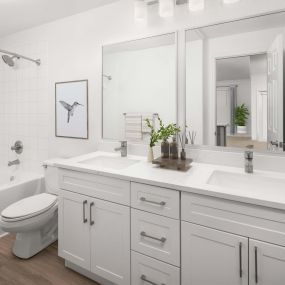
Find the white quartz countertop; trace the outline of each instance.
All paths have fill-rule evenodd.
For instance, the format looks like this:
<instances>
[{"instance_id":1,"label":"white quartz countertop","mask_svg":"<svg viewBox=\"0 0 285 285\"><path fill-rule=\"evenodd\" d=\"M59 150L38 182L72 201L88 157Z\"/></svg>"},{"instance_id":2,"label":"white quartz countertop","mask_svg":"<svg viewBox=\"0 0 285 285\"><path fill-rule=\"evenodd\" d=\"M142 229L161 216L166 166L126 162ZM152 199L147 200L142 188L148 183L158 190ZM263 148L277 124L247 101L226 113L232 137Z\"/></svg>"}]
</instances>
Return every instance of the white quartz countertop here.
<instances>
[{"instance_id":1,"label":"white quartz countertop","mask_svg":"<svg viewBox=\"0 0 285 285\"><path fill-rule=\"evenodd\" d=\"M95 152L89 154L55 162L55 165L60 168L100 175L136 182L148 184L185 192L211 196L226 199L263 206L269 207L277 209L285 210L285 178L283 173L264 171L256 171L252 174L245 174L243 168L232 167L200 163L193 163L191 168L186 172L164 169L147 162L146 158L137 156L130 156L124 159L133 159L139 161L128 167L121 169L116 169L82 163L82 161L92 158L103 156L118 157L118 154L103 152ZM246 176L242 176L245 183L244 187L237 187L235 185L227 187L208 184L209 179L214 171L224 172ZM278 180L279 187L274 187L269 184L268 187L247 187L247 175L249 180L252 179L261 180L265 177Z\"/></svg>"}]
</instances>

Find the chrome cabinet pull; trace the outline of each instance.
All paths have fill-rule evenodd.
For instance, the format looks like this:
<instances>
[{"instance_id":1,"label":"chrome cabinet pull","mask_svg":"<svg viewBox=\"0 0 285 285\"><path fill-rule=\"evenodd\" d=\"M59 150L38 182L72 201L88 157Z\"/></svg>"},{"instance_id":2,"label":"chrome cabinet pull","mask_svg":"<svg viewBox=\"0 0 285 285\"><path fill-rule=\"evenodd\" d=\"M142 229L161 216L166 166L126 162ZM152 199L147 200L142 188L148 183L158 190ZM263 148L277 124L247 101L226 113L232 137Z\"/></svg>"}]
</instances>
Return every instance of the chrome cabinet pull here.
<instances>
[{"instance_id":1,"label":"chrome cabinet pull","mask_svg":"<svg viewBox=\"0 0 285 285\"><path fill-rule=\"evenodd\" d=\"M148 200L144 197L142 197L139 199L143 202L145 202L157 205L164 206L166 205L166 202L163 201L159 202Z\"/></svg>"},{"instance_id":2,"label":"chrome cabinet pull","mask_svg":"<svg viewBox=\"0 0 285 285\"><path fill-rule=\"evenodd\" d=\"M95 205L93 201L90 205L90 226L94 225L95 222L92 220L92 207Z\"/></svg>"},{"instance_id":3,"label":"chrome cabinet pull","mask_svg":"<svg viewBox=\"0 0 285 285\"><path fill-rule=\"evenodd\" d=\"M143 237L144 237L152 239L158 241L162 243L165 243L166 242L166 238L164 237L158 238L145 234L147 233L143 231L139 234Z\"/></svg>"},{"instance_id":4,"label":"chrome cabinet pull","mask_svg":"<svg viewBox=\"0 0 285 285\"><path fill-rule=\"evenodd\" d=\"M242 244L240 241L239 246L239 273L241 279L243 277L242 264Z\"/></svg>"},{"instance_id":5,"label":"chrome cabinet pull","mask_svg":"<svg viewBox=\"0 0 285 285\"><path fill-rule=\"evenodd\" d=\"M141 281L142 280L147 283L151 284L152 285L166 285L163 283L159 284L149 280L147 278L145 275L141 275L140 279L141 277Z\"/></svg>"},{"instance_id":6,"label":"chrome cabinet pull","mask_svg":"<svg viewBox=\"0 0 285 285\"><path fill-rule=\"evenodd\" d=\"M83 223L87 223L86 212L86 210L87 200L84 200L83 203Z\"/></svg>"},{"instance_id":7,"label":"chrome cabinet pull","mask_svg":"<svg viewBox=\"0 0 285 285\"><path fill-rule=\"evenodd\" d=\"M258 281L258 254L257 249L258 251L257 247L254 248L255 254L255 282L257 285Z\"/></svg>"}]
</instances>

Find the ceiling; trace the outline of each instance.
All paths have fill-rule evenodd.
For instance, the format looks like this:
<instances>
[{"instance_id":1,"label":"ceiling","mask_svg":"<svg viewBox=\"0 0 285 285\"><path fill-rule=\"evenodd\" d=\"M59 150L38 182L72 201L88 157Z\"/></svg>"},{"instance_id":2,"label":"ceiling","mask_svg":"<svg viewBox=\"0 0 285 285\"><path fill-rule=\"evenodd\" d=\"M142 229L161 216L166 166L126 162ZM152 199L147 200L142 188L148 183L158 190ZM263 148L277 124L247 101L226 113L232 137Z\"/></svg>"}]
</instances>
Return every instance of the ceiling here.
<instances>
[{"instance_id":1,"label":"ceiling","mask_svg":"<svg viewBox=\"0 0 285 285\"><path fill-rule=\"evenodd\" d=\"M119 0L0 0L0 37L14 33L19 31L37 26L45 23L54 21L58 19L66 17L105 5Z\"/></svg>"},{"instance_id":2,"label":"ceiling","mask_svg":"<svg viewBox=\"0 0 285 285\"><path fill-rule=\"evenodd\" d=\"M270 14L268 15L250 18L226 23L209 26L191 30L187 30L187 41L194 41L200 39L208 39L228 36L236 34L251 32L256 31L275 28L284 27L285 19L285 11L280 13Z\"/></svg>"},{"instance_id":3,"label":"ceiling","mask_svg":"<svg viewBox=\"0 0 285 285\"><path fill-rule=\"evenodd\" d=\"M245 56L243 57L229 58L217 60L217 81L234 80L249 79L250 77L250 58L249 56Z\"/></svg>"},{"instance_id":4,"label":"ceiling","mask_svg":"<svg viewBox=\"0 0 285 285\"><path fill-rule=\"evenodd\" d=\"M246 79L250 79L252 74L267 74L267 54L259 54L257 55L245 56L229 58L219 59L216 62L217 81L240 80Z\"/></svg>"}]
</instances>

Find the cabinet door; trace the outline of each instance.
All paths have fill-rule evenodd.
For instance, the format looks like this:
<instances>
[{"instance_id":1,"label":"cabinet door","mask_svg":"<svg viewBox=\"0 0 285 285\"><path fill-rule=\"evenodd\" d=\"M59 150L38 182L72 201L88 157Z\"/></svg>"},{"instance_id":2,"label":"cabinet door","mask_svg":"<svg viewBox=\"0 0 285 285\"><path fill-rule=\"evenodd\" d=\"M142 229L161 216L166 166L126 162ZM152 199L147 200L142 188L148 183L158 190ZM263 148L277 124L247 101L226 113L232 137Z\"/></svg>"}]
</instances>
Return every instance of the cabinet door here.
<instances>
[{"instance_id":1,"label":"cabinet door","mask_svg":"<svg viewBox=\"0 0 285 285\"><path fill-rule=\"evenodd\" d=\"M248 239L246 238L200 226L185 222L182 222L182 246L181 250L182 254L182 285L204 285L208 284L215 285L244 285L248 284Z\"/></svg>"},{"instance_id":2,"label":"cabinet door","mask_svg":"<svg viewBox=\"0 0 285 285\"><path fill-rule=\"evenodd\" d=\"M88 206L87 198L84 196L70 192L65 191L61 191L60 195L59 214L59 236L58 240L59 246L59 255L63 258L85 269L90 270L90 230L87 216Z\"/></svg>"},{"instance_id":3,"label":"cabinet door","mask_svg":"<svg viewBox=\"0 0 285 285\"><path fill-rule=\"evenodd\" d=\"M90 208L91 224L94 223L91 227L91 271L96 274L118 285L126 285L130 284L130 208L105 201L93 199L94 204L90 204L91 210Z\"/></svg>"},{"instance_id":4,"label":"cabinet door","mask_svg":"<svg viewBox=\"0 0 285 285\"><path fill-rule=\"evenodd\" d=\"M253 240L250 240L249 245L250 268L249 273L250 271L249 285L255 285L257 284L262 285L285 285L285 248L278 246L266 243Z\"/></svg>"}]
</instances>

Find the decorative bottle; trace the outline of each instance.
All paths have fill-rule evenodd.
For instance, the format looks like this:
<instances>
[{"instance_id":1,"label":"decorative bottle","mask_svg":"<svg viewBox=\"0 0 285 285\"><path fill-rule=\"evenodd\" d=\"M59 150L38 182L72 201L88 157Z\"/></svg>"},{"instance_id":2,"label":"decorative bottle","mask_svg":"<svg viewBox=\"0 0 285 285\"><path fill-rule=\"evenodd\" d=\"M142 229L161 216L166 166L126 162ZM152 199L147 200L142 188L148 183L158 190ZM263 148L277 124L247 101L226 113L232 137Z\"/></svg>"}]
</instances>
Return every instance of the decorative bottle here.
<instances>
[{"instance_id":1,"label":"decorative bottle","mask_svg":"<svg viewBox=\"0 0 285 285\"><path fill-rule=\"evenodd\" d=\"M170 146L169 142L165 139L161 142L161 157L164 158L169 158Z\"/></svg>"},{"instance_id":2,"label":"decorative bottle","mask_svg":"<svg viewBox=\"0 0 285 285\"><path fill-rule=\"evenodd\" d=\"M170 144L170 158L173 159L178 159L178 147L177 143L176 138L177 137L173 136L173 139L171 143Z\"/></svg>"}]
</instances>

